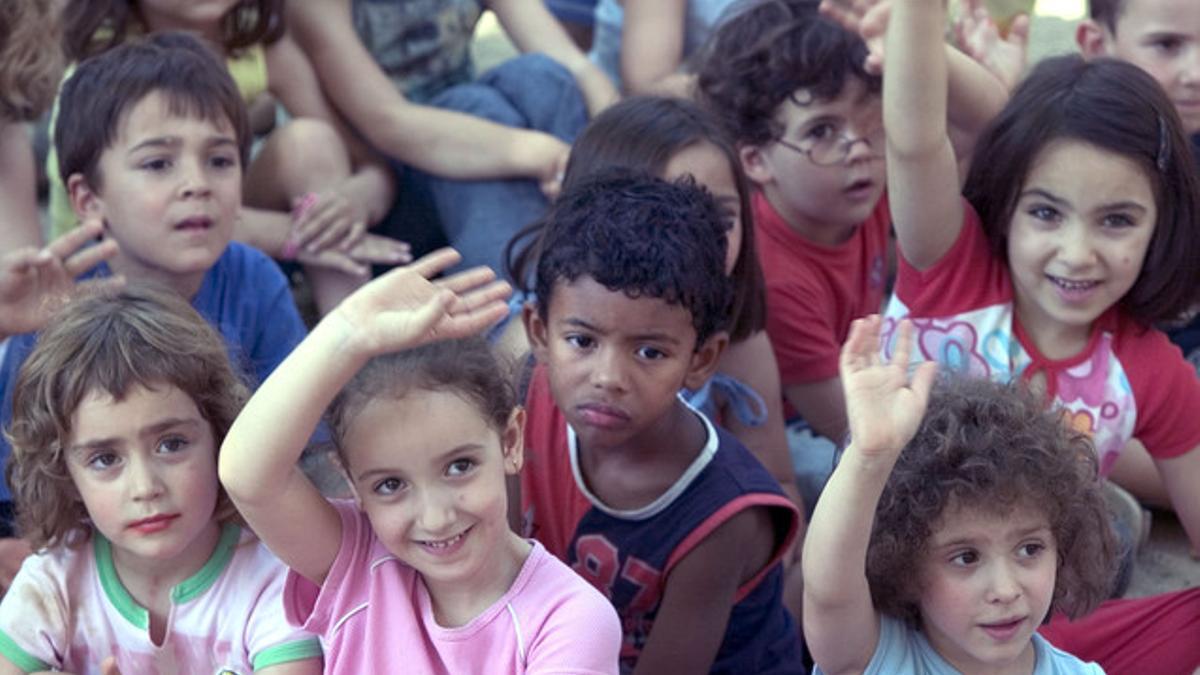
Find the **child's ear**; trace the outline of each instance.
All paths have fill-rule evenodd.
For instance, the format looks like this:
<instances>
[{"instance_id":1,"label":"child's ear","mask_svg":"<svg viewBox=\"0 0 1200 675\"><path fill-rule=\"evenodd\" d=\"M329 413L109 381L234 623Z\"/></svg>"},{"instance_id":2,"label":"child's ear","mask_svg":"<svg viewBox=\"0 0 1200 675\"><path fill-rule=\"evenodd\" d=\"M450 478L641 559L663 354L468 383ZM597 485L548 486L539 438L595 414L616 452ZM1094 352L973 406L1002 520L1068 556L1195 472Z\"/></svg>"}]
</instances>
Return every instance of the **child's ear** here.
<instances>
[{"instance_id":1,"label":"child's ear","mask_svg":"<svg viewBox=\"0 0 1200 675\"><path fill-rule=\"evenodd\" d=\"M548 330L546 325L539 313L535 301L529 301L523 304L521 317L526 332L526 336L533 354L537 361L545 364L547 360L548 338Z\"/></svg>"},{"instance_id":2,"label":"child's ear","mask_svg":"<svg viewBox=\"0 0 1200 675\"><path fill-rule=\"evenodd\" d=\"M1092 19L1084 19L1077 25L1075 36L1077 44L1083 56L1088 59L1092 59L1108 55L1108 30Z\"/></svg>"},{"instance_id":3,"label":"child's ear","mask_svg":"<svg viewBox=\"0 0 1200 675\"><path fill-rule=\"evenodd\" d=\"M94 187L90 185L84 176L78 172L68 177L66 187L70 203L79 221L83 222L90 217L104 217L104 203L102 198Z\"/></svg>"},{"instance_id":4,"label":"child's ear","mask_svg":"<svg viewBox=\"0 0 1200 675\"><path fill-rule=\"evenodd\" d=\"M519 473L523 465L523 452L524 430L526 415L523 407L517 406L511 412L501 439L505 473L509 475L515 475Z\"/></svg>"},{"instance_id":5,"label":"child's ear","mask_svg":"<svg viewBox=\"0 0 1200 675\"><path fill-rule=\"evenodd\" d=\"M693 353L687 374L683 383L685 388L693 390L698 389L714 375L721 358L729 344L729 334L724 331L718 331L711 336Z\"/></svg>"},{"instance_id":6,"label":"child's ear","mask_svg":"<svg viewBox=\"0 0 1200 675\"><path fill-rule=\"evenodd\" d=\"M742 162L742 170L746 172L746 177L759 188L775 180L775 173L771 168L771 164L761 146L755 145L740 145L738 149L738 157Z\"/></svg>"}]
</instances>

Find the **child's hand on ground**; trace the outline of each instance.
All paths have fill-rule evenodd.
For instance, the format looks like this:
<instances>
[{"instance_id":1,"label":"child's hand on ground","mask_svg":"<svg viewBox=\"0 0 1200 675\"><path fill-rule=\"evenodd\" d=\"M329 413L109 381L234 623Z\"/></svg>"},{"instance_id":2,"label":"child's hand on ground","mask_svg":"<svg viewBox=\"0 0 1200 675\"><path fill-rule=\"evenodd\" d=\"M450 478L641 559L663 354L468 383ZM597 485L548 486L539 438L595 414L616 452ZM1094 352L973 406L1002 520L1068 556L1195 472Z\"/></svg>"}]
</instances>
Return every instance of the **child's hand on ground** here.
<instances>
[{"instance_id":1,"label":"child's hand on ground","mask_svg":"<svg viewBox=\"0 0 1200 675\"><path fill-rule=\"evenodd\" d=\"M460 253L448 248L431 253L407 266L395 269L367 284L341 303L333 313L348 324L357 347L365 354L374 355L413 347L438 340L459 338L479 333L502 318L508 311L506 300L512 292L508 282L495 280L495 274L490 268L478 267L436 280L430 279L461 260Z\"/></svg>"},{"instance_id":2,"label":"child's hand on ground","mask_svg":"<svg viewBox=\"0 0 1200 675\"><path fill-rule=\"evenodd\" d=\"M868 53L862 66L869 73L877 75L882 74L884 58L884 40L891 9L891 0L821 0L820 11L823 15L837 23L849 32L859 35L867 45Z\"/></svg>"},{"instance_id":3,"label":"child's hand on ground","mask_svg":"<svg viewBox=\"0 0 1200 675\"><path fill-rule=\"evenodd\" d=\"M859 452L865 455L895 455L912 439L923 417L936 372L936 362L922 363L910 379L908 373L909 358L913 340L911 322L903 321L899 328L895 352L890 362L884 362L880 352L880 316L874 315L854 321L840 357L840 373L844 389L851 442Z\"/></svg>"},{"instance_id":4,"label":"child's hand on ground","mask_svg":"<svg viewBox=\"0 0 1200 675\"><path fill-rule=\"evenodd\" d=\"M333 189L318 193L310 193L297 199L293 205L293 244L313 253L329 248L348 251L361 240L367 229L366 215L337 190Z\"/></svg>"},{"instance_id":5,"label":"child's hand on ground","mask_svg":"<svg viewBox=\"0 0 1200 675\"><path fill-rule=\"evenodd\" d=\"M1020 14L1013 19L1007 34L1002 36L999 28L991 18L982 0L962 0L958 16L954 23L955 41L961 50L988 70L1011 91L1021 79L1026 66L1030 24L1030 17L1026 14Z\"/></svg>"},{"instance_id":6,"label":"child's hand on ground","mask_svg":"<svg viewBox=\"0 0 1200 675\"><path fill-rule=\"evenodd\" d=\"M118 252L116 241L110 239L96 245L88 246L103 230L100 220L89 220L75 229L61 236L42 249L25 248L5 253L0 257L0 338L7 335L31 332L41 329L53 314L80 288L121 284L124 280L120 276L91 280L77 285L75 278Z\"/></svg>"},{"instance_id":7,"label":"child's hand on ground","mask_svg":"<svg viewBox=\"0 0 1200 675\"><path fill-rule=\"evenodd\" d=\"M326 248L312 253L303 249L298 252L296 260L303 264L338 270L353 276L364 277L369 276L371 264L390 265L400 265L409 263L412 259L410 245L406 242L395 240L381 235L365 234L350 251L343 251L336 248Z\"/></svg>"}]
</instances>

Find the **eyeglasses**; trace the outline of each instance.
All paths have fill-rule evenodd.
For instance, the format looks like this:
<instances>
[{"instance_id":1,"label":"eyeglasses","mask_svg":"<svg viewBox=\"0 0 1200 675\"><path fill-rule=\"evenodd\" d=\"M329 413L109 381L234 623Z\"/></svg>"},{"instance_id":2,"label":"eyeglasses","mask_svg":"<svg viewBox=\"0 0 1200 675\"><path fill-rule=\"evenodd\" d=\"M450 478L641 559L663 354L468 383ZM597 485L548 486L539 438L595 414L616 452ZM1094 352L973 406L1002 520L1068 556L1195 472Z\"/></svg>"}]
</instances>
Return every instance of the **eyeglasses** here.
<instances>
[{"instance_id":1,"label":"eyeglasses","mask_svg":"<svg viewBox=\"0 0 1200 675\"><path fill-rule=\"evenodd\" d=\"M883 126L879 125L865 134L854 136L849 135L846 130L838 125L828 124L829 132L819 138L807 137L799 145L781 138L775 140L784 147L808 157L810 161L819 166L830 166L844 163L849 156L854 145L860 142L865 144L873 151L882 151L885 134Z\"/></svg>"}]
</instances>

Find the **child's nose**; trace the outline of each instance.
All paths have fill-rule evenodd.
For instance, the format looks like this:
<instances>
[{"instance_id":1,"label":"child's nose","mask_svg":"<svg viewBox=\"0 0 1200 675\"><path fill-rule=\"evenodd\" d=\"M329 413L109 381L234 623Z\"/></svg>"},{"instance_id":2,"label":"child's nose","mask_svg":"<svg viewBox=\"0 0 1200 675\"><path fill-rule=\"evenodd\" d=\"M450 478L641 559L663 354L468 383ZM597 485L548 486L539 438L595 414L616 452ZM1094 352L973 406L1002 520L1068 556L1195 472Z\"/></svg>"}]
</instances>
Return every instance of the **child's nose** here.
<instances>
[{"instance_id":1,"label":"child's nose","mask_svg":"<svg viewBox=\"0 0 1200 675\"><path fill-rule=\"evenodd\" d=\"M455 515L454 500L452 495L448 495L439 490L422 490L420 496L418 523L423 533L428 536L437 536L446 532L455 522Z\"/></svg>"},{"instance_id":2,"label":"child's nose","mask_svg":"<svg viewBox=\"0 0 1200 675\"><path fill-rule=\"evenodd\" d=\"M591 372L591 380L594 387L609 390L624 390L626 385L625 365L623 356L615 349L601 349L598 355Z\"/></svg>"},{"instance_id":3,"label":"child's nose","mask_svg":"<svg viewBox=\"0 0 1200 675\"><path fill-rule=\"evenodd\" d=\"M1084 267L1094 262L1095 252L1091 235L1086 224L1077 221L1073 221L1066 224L1061 230L1059 242L1059 258L1072 267Z\"/></svg>"},{"instance_id":4,"label":"child's nose","mask_svg":"<svg viewBox=\"0 0 1200 675\"><path fill-rule=\"evenodd\" d=\"M129 459L126 469L126 474L131 495L135 501L145 501L152 500L160 496L163 491L163 484L151 462L138 459L134 457Z\"/></svg>"},{"instance_id":5,"label":"child's nose","mask_svg":"<svg viewBox=\"0 0 1200 675\"><path fill-rule=\"evenodd\" d=\"M1016 572L1008 562L1001 562L992 566L989 577L988 598L989 602L1004 604L1014 601L1021 595L1021 588Z\"/></svg>"},{"instance_id":6,"label":"child's nose","mask_svg":"<svg viewBox=\"0 0 1200 675\"><path fill-rule=\"evenodd\" d=\"M184 197L207 196L210 192L207 172L201 162L190 162L184 161L181 166L181 193Z\"/></svg>"}]
</instances>

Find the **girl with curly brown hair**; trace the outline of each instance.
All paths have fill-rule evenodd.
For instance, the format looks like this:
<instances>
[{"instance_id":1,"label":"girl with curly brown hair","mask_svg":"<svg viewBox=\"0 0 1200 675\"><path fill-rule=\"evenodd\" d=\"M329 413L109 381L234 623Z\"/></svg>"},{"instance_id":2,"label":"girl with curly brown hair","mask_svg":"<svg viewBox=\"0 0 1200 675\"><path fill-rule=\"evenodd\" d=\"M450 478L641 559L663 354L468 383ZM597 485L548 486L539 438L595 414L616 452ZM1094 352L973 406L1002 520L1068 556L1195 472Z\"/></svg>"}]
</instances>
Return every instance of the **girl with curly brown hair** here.
<instances>
[{"instance_id":1,"label":"girl with curly brown hair","mask_svg":"<svg viewBox=\"0 0 1200 675\"><path fill-rule=\"evenodd\" d=\"M925 362L910 376L906 368L913 343L912 325L901 323L893 357L886 362L879 357L880 319L876 316L855 321L839 362L852 439L814 511L804 549L805 634L820 673L1103 673L1101 669L1056 649L1035 632L1052 609L1074 617L1087 613L1106 597L1112 582L1116 546L1098 481L1097 462L1089 441L1020 386L956 377L934 384L936 367Z\"/></svg>"}]
</instances>

